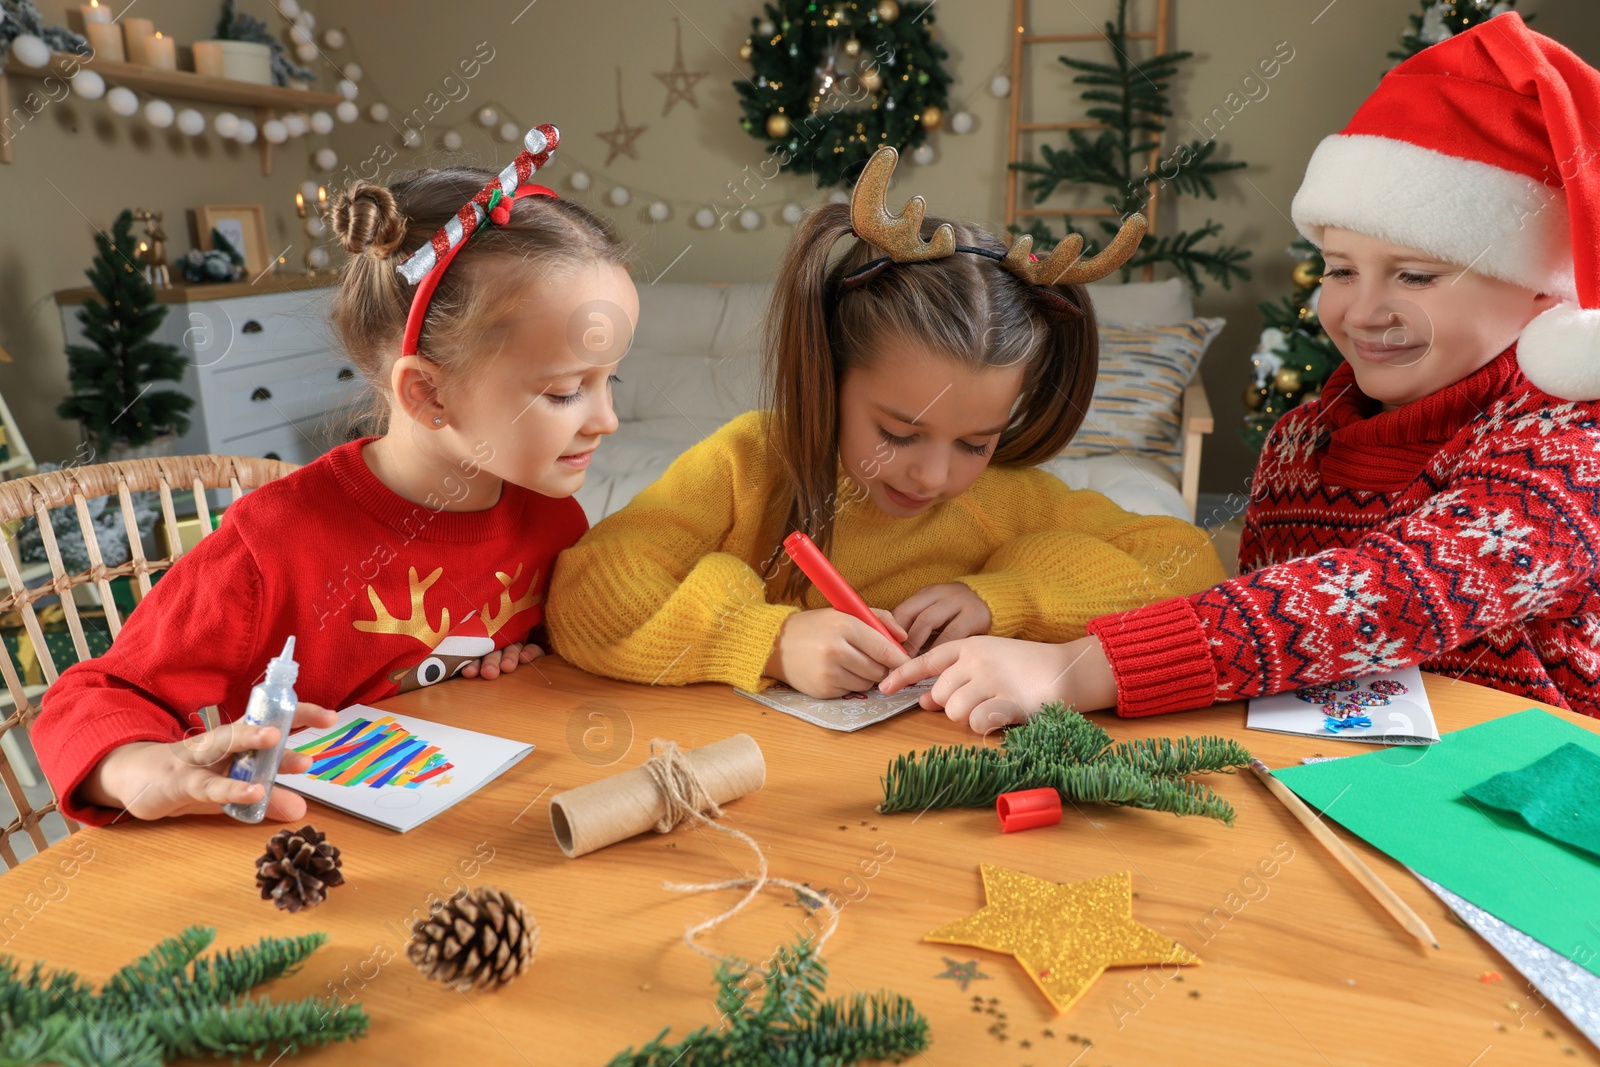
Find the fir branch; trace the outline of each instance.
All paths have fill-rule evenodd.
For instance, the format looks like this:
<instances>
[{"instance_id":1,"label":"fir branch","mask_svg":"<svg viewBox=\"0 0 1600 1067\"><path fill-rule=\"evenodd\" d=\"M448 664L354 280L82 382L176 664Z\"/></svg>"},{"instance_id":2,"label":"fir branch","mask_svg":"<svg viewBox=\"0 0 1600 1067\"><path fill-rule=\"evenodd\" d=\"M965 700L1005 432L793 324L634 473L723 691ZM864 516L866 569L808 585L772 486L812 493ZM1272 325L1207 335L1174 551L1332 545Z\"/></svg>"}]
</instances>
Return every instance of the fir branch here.
<instances>
[{"instance_id":1,"label":"fir branch","mask_svg":"<svg viewBox=\"0 0 1600 1067\"><path fill-rule=\"evenodd\" d=\"M1104 729L1056 702L1043 706L1038 714L1006 731L1001 748L978 746L936 746L921 753L902 754L891 761L883 779L884 799L877 809L883 813L939 808L991 806L1002 793L1034 788L1055 788L1065 803L1097 803L1213 818L1232 826L1235 810L1206 785L1188 781L1185 775L1229 770L1248 764L1250 753L1235 742L1217 736L1138 739L1114 744Z\"/></svg>"}]
</instances>

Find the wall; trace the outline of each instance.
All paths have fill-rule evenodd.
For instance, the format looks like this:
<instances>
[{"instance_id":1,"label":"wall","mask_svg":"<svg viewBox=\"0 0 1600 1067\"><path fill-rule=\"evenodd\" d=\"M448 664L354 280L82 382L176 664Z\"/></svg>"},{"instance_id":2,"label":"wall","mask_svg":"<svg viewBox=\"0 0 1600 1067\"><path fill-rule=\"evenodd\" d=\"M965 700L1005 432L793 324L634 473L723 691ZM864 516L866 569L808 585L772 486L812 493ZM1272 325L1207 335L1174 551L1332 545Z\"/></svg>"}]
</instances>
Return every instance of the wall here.
<instances>
[{"instance_id":1,"label":"wall","mask_svg":"<svg viewBox=\"0 0 1600 1067\"><path fill-rule=\"evenodd\" d=\"M777 212L790 199L809 206L824 197L806 178L762 179L763 144L740 131L733 81L749 74L736 53L760 4L717 0L615 0L603 5L567 0L436 5L385 0L306 0L320 24L347 26L352 44L331 57L364 64L362 106L383 98L398 116L453 97L429 122L422 151L402 149L393 131L365 120L281 150L274 176L261 176L256 151L206 136L195 140L110 116L103 103L54 103L16 138L17 162L0 168L0 340L16 361L0 368L0 384L36 453L45 458L71 455L77 432L52 414L67 385L53 290L80 285L93 248L90 225L104 226L125 205L165 210L174 257L186 250L186 209L202 203L262 203L266 208L270 244L298 266L304 241L292 206L296 186L315 172L310 151L331 142L349 174L393 156L383 171L447 160L438 136L451 127L466 135L461 157L498 169L513 153L472 123L475 108L495 101L524 123L556 122L565 141L549 173L564 195L579 196L616 218L639 246L639 283L770 278L789 232ZM1239 490L1254 460L1236 435L1248 360L1261 324L1256 304L1288 292L1289 204L1316 141L1339 128L1380 77L1416 0L1173 0L1172 43L1197 57L1175 83L1176 136L1193 139L1181 117L1218 107L1246 74L1285 43L1293 54L1263 98L1248 105L1220 133L1221 156L1249 161L1250 169L1222 180L1218 202L1171 198L1160 208L1160 230L1220 220L1227 241L1252 249L1254 279L1227 292L1208 284L1198 310L1231 321L1203 368L1219 424L1207 450L1202 489L1223 493ZM938 31L954 74L953 103L977 118L973 133L936 137L937 161L920 168L905 162L894 192L922 193L934 211L1001 223L1007 102L990 96L987 84L1010 63L1009 5L1000 0L941 0L936 9ZM1591 62L1600 62L1600 25L1590 0L1522 0L1521 9ZM1080 117L1066 75L1052 59L1061 46L1042 45L1027 100L1039 120ZM139 12L183 43L209 36L219 4L140 0ZM651 74L672 66L674 17L680 17L686 67L708 73L695 89L698 109L682 102L663 118L664 88ZM697 205L737 207L744 201L761 210L764 225L754 232L696 230L688 218ZM617 123L616 70L620 67L628 122L648 127L636 142L640 158L605 163L606 144L596 136ZM1114 6L1109 0L1078 0L1037 24L1040 32L1083 32L1097 28ZM644 210L657 195L673 204L673 218L652 224ZM586 195L569 191L565 178L581 167L596 178ZM635 192L628 208L613 208L604 197L618 183ZM46 19L63 22L66 4L42 0ZM241 0L242 9L266 15L266 0ZM477 57L476 77L464 79L458 64ZM1153 12L1155 0L1134 0L1134 12ZM1074 54L1104 57L1098 43Z\"/></svg>"}]
</instances>

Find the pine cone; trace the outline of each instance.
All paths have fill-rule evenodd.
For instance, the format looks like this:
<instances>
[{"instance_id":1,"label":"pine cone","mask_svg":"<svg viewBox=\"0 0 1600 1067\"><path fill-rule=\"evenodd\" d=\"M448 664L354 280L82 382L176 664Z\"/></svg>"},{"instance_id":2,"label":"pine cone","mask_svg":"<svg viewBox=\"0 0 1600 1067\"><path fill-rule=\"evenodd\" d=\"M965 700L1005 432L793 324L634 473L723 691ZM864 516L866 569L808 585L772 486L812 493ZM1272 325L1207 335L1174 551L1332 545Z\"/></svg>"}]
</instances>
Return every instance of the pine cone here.
<instances>
[{"instance_id":1,"label":"pine cone","mask_svg":"<svg viewBox=\"0 0 1600 1067\"><path fill-rule=\"evenodd\" d=\"M444 902L436 902L429 918L415 920L406 955L425 976L464 991L477 987L491 990L508 983L527 969L536 955L540 930L518 900L495 887L481 886L469 891L463 889Z\"/></svg>"},{"instance_id":2,"label":"pine cone","mask_svg":"<svg viewBox=\"0 0 1600 1067\"><path fill-rule=\"evenodd\" d=\"M263 900L273 900L278 908L295 912L304 907L314 907L325 899L329 888L344 884L339 849L326 842L326 835L308 824L297 830L281 829L269 840L266 851L257 861L257 881Z\"/></svg>"}]
</instances>

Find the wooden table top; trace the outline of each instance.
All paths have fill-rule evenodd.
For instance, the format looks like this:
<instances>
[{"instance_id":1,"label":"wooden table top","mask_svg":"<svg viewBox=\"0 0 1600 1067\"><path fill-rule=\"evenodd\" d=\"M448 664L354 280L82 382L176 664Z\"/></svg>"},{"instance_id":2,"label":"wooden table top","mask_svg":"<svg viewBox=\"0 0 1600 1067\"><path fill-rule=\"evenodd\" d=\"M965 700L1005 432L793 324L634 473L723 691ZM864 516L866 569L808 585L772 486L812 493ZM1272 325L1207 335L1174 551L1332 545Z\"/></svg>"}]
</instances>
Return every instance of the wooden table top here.
<instances>
[{"instance_id":1,"label":"wooden table top","mask_svg":"<svg viewBox=\"0 0 1600 1067\"><path fill-rule=\"evenodd\" d=\"M476 795L404 836L312 803L311 818L343 851L347 881L323 906L291 916L258 899L253 865L272 829L201 818L91 830L0 877L0 953L76 969L97 983L158 941L192 924L216 926L218 948L320 930L331 937L298 974L262 989L283 997L335 992L366 1005L373 1028L360 1043L303 1053L304 1061L597 1064L671 1026L674 1038L715 1020L711 963L682 944L682 929L732 905L738 892L693 895L664 891L662 881L709 882L742 876L750 858L736 842L702 829L643 836L573 861L560 854L549 827L550 796L642 762L654 736L692 747L746 731L762 745L769 771L765 788L728 806L728 819L765 845L773 874L827 889L844 902L839 929L825 948L832 996L885 987L910 997L931 1022L932 1046L913 1062L940 1065L1115 1065L1163 1063L1414 1064L1600 1063L1598 1052L1503 960L1398 864L1339 831L1431 926L1443 949L1419 948L1250 774L1208 777L1238 811L1237 825L1121 808L1070 809L1060 827L1002 836L992 809L878 816L879 776L898 752L974 740L939 714L911 712L854 734L831 733L744 700L722 685L659 689L600 680L549 658L493 681L457 680L386 701L384 709L536 743L537 751ZM1108 970L1069 1012L1058 1016L1010 956L920 941L923 934L981 907L980 860L1064 882L1132 870L1135 918L1196 949L1204 964L1164 980L1161 968ZM521 897L543 928L538 958L526 976L499 992L462 994L424 980L403 957L409 917L462 883L497 885ZM1245 730L1242 704L1141 721L1095 716L1114 737L1218 733L1238 739L1274 768L1313 754L1360 754L1367 746ZM774 890L707 938L710 948L760 960L804 928L805 912ZM1426 686L1441 730L1454 730L1532 706L1527 700L1429 675ZM966 992L940 974L946 957L978 960L985 975ZM74 846L93 855L62 885L54 860ZM972 1008L978 994L1005 1016L1005 1041L990 1032L998 1018ZM16 911L53 876L56 888L37 910ZM1267 879L1257 861L1293 852ZM1557 712L1590 730L1600 722Z\"/></svg>"}]
</instances>

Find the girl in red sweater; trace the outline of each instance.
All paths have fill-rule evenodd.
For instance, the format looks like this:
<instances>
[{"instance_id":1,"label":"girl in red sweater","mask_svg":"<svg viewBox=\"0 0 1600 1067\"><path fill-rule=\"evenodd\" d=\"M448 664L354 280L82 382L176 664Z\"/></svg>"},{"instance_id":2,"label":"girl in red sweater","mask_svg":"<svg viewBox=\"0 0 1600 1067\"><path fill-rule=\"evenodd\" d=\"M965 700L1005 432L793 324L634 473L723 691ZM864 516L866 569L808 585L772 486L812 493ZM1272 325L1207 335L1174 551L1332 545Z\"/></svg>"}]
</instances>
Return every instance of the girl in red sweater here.
<instances>
[{"instance_id":1,"label":"girl in red sweater","mask_svg":"<svg viewBox=\"0 0 1600 1067\"><path fill-rule=\"evenodd\" d=\"M1600 143L1590 131L1600 110L1600 74L1554 41L1530 31L1513 11L1430 48L1392 70L1344 131L1318 146L1291 211L1299 232L1322 247L1327 264L1318 317L1345 358L1314 401L1291 411L1275 426L1256 469L1240 552L1240 577L1204 592L1093 620L1083 640L1048 646L978 637L942 646L886 678L884 692L937 673L941 679L923 701L980 731L1018 720L1050 700L1137 716L1176 711L1413 665L1600 717L1600 174Z\"/></svg>"},{"instance_id":2,"label":"girl in red sweater","mask_svg":"<svg viewBox=\"0 0 1600 1067\"><path fill-rule=\"evenodd\" d=\"M573 496L598 439L616 429L608 382L630 340L638 306L624 248L607 222L529 181L559 143L554 126L529 131L522 154L498 176L474 167L424 171L384 186L354 181L333 201L332 225L349 257L333 299L332 318L347 354L371 384L384 434L346 444L230 505L218 530L173 565L129 618L107 654L71 667L46 694L32 740L66 816L88 823L204 812L260 800L260 788L225 777L234 753L271 745L277 732L239 722L251 686L291 634L299 663L297 725L332 725L334 709L373 701L456 675L490 679L538 656L544 596L553 562L588 526ZM272 791L268 818L299 819L306 802L291 791ZM199 709L216 703L225 725L207 732ZM281 769L303 772L310 761L286 751Z\"/></svg>"}]
</instances>

